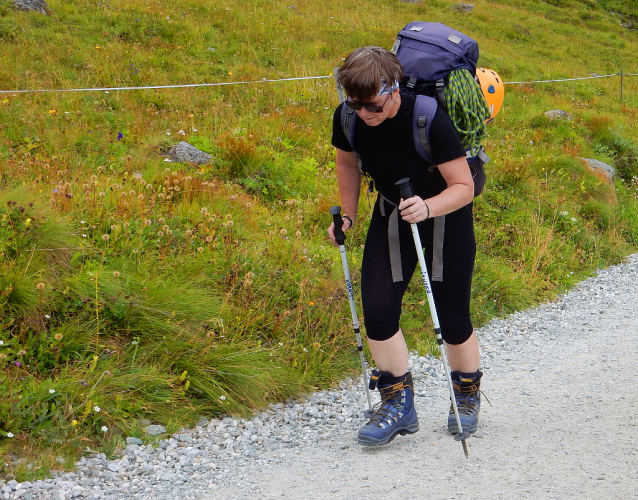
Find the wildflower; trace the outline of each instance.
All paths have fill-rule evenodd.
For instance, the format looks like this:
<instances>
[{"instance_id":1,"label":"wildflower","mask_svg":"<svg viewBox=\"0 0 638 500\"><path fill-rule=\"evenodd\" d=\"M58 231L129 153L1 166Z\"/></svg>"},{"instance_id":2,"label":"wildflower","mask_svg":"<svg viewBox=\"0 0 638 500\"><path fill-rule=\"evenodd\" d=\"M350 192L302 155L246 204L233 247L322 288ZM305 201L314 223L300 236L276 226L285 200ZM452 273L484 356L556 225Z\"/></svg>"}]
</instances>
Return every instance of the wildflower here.
<instances>
[{"instance_id":1,"label":"wildflower","mask_svg":"<svg viewBox=\"0 0 638 500\"><path fill-rule=\"evenodd\" d=\"M39 282L36 286L38 290L42 291L43 290L44 290L46 286L45 283L41 282Z\"/></svg>"},{"instance_id":2,"label":"wildflower","mask_svg":"<svg viewBox=\"0 0 638 500\"><path fill-rule=\"evenodd\" d=\"M104 234L103 233L102 238L104 241L108 241L110 239L110 235L108 234Z\"/></svg>"},{"instance_id":3,"label":"wildflower","mask_svg":"<svg viewBox=\"0 0 638 500\"><path fill-rule=\"evenodd\" d=\"M72 419L71 425L73 426L77 426L78 422L78 421L74 419L73 421Z\"/></svg>"},{"instance_id":4,"label":"wildflower","mask_svg":"<svg viewBox=\"0 0 638 500\"><path fill-rule=\"evenodd\" d=\"M315 305L316 304L312 301L310 301L309 304L311 307Z\"/></svg>"},{"instance_id":5,"label":"wildflower","mask_svg":"<svg viewBox=\"0 0 638 500\"><path fill-rule=\"evenodd\" d=\"M50 315L46 314L45 315L44 317L47 319L50 319Z\"/></svg>"},{"instance_id":6,"label":"wildflower","mask_svg":"<svg viewBox=\"0 0 638 500\"><path fill-rule=\"evenodd\" d=\"M123 134L120 130L118 133L117 140L119 141L123 138Z\"/></svg>"},{"instance_id":7,"label":"wildflower","mask_svg":"<svg viewBox=\"0 0 638 500\"><path fill-rule=\"evenodd\" d=\"M210 243L211 242L213 241L213 237L209 235L209 236L206 237L206 242Z\"/></svg>"},{"instance_id":8,"label":"wildflower","mask_svg":"<svg viewBox=\"0 0 638 500\"><path fill-rule=\"evenodd\" d=\"M14 363L16 367L21 367L21 363L19 361L15 361Z\"/></svg>"},{"instance_id":9,"label":"wildflower","mask_svg":"<svg viewBox=\"0 0 638 500\"><path fill-rule=\"evenodd\" d=\"M54 339L60 341L58 340L62 340L63 336L64 335L60 333L56 333L58 334L55 334Z\"/></svg>"},{"instance_id":10,"label":"wildflower","mask_svg":"<svg viewBox=\"0 0 638 500\"><path fill-rule=\"evenodd\" d=\"M101 408L100 407L96 405L96 406L93 407L94 411L99 413L101 410Z\"/></svg>"},{"instance_id":11,"label":"wildflower","mask_svg":"<svg viewBox=\"0 0 638 500\"><path fill-rule=\"evenodd\" d=\"M223 401L226 400L226 396L223 395L218 398Z\"/></svg>"},{"instance_id":12,"label":"wildflower","mask_svg":"<svg viewBox=\"0 0 638 500\"><path fill-rule=\"evenodd\" d=\"M14 434L10 432L7 432L6 436L9 438L13 438L14 436Z\"/></svg>"},{"instance_id":13,"label":"wildflower","mask_svg":"<svg viewBox=\"0 0 638 500\"><path fill-rule=\"evenodd\" d=\"M4 341L0 340L0 345L4 345Z\"/></svg>"},{"instance_id":14,"label":"wildflower","mask_svg":"<svg viewBox=\"0 0 638 500\"><path fill-rule=\"evenodd\" d=\"M234 221L233 220L229 220L227 223L227 224L228 227L232 227L234 225Z\"/></svg>"},{"instance_id":15,"label":"wildflower","mask_svg":"<svg viewBox=\"0 0 638 500\"><path fill-rule=\"evenodd\" d=\"M103 432L107 432L108 431L108 427L104 426L102 426L101 429Z\"/></svg>"},{"instance_id":16,"label":"wildflower","mask_svg":"<svg viewBox=\"0 0 638 500\"><path fill-rule=\"evenodd\" d=\"M17 355L22 356L26 355L26 350L24 349L22 349L17 352Z\"/></svg>"},{"instance_id":17,"label":"wildflower","mask_svg":"<svg viewBox=\"0 0 638 500\"><path fill-rule=\"evenodd\" d=\"M54 394L56 392L55 389L50 389L49 392L50 394Z\"/></svg>"},{"instance_id":18,"label":"wildflower","mask_svg":"<svg viewBox=\"0 0 638 500\"><path fill-rule=\"evenodd\" d=\"M119 271L115 271L114 270L113 275L115 278L119 278L120 277L120 273Z\"/></svg>"},{"instance_id":19,"label":"wildflower","mask_svg":"<svg viewBox=\"0 0 638 500\"><path fill-rule=\"evenodd\" d=\"M164 232L162 231L158 231L157 235L159 236L157 237L162 237L164 236Z\"/></svg>"},{"instance_id":20,"label":"wildflower","mask_svg":"<svg viewBox=\"0 0 638 500\"><path fill-rule=\"evenodd\" d=\"M111 225L111 230L114 231L118 230L118 226L116 225Z\"/></svg>"},{"instance_id":21,"label":"wildflower","mask_svg":"<svg viewBox=\"0 0 638 500\"><path fill-rule=\"evenodd\" d=\"M283 227L280 231L281 236L282 235L286 235L287 234L287 230L284 228Z\"/></svg>"},{"instance_id":22,"label":"wildflower","mask_svg":"<svg viewBox=\"0 0 638 500\"><path fill-rule=\"evenodd\" d=\"M50 109L48 112L49 114L54 115L54 116L58 114L57 110L55 109Z\"/></svg>"},{"instance_id":23,"label":"wildflower","mask_svg":"<svg viewBox=\"0 0 638 500\"><path fill-rule=\"evenodd\" d=\"M207 207L203 207L200 209L200 213L205 215L206 214L208 213Z\"/></svg>"},{"instance_id":24,"label":"wildflower","mask_svg":"<svg viewBox=\"0 0 638 500\"><path fill-rule=\"evenodd\" d=\"M202 253L204 250L204 248L202 247L198 247L197 251L200 253Z\"/></svg>"},{"instance_id":25,"label":"wildflower","mask_svg":"<svg viewBox=\"0 0 638 500\"><path fill-rule=\"evenodd\" d=\"M7 354L1 353L0 355L0 359L5 359L7 358Z\"/></svg>"}]
</instances>

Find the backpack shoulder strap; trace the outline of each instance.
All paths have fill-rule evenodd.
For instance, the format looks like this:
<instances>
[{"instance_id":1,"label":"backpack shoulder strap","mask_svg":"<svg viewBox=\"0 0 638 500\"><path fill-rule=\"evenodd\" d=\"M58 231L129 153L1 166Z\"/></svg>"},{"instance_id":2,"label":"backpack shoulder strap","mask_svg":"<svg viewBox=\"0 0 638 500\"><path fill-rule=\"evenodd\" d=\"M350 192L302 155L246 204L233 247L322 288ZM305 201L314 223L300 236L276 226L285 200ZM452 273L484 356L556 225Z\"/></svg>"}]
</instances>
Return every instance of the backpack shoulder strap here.
<instances>
[{"instance_id":1,"label":"backpack shoulder strap","mask_svg":"<svg viewBox=\"0 0 638 500\"><path fill-rule=\"evenodd\" d=\"M354 110L345 105L344 103L341 110L341 123L344 134L348 140L350 145L356 154L355 139L356 123L357 115Z\"/></svg>"},{"instance_id":2,"label":"backpack shoulder strap","mask_svg":"<svg viewBox=\"0 0 638 500\"><path fill-rule=\"evenodd\" d=\"M420 157L429 163L434 164L434 161L429 139L431 125L438 107L436 99L425 95L417 95L414 110L413 137L416 150Z\"/></svg>"}]
</instances>

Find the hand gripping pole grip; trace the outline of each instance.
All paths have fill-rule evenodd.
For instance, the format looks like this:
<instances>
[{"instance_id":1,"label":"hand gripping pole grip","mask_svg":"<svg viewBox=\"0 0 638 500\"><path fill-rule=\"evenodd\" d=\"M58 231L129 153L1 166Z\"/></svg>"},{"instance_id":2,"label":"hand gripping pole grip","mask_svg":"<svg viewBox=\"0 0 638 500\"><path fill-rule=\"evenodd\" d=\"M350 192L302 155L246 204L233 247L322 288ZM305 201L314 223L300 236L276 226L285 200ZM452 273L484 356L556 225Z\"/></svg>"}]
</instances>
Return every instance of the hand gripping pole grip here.
<instances>
[{"instance_id":1,"label":"hand gripping pole grip","mask_svg":"<svg viewBox=\"0 0 638 500\"><path fill-rule=\"evenodd\" d=\"M345 235L342 229L343 224L343 220L341 214L341 206L334 206L330 208L330 213L333 217L335 241L340 245L344 245L345 241Z\"/></svg>"}]
</instances>

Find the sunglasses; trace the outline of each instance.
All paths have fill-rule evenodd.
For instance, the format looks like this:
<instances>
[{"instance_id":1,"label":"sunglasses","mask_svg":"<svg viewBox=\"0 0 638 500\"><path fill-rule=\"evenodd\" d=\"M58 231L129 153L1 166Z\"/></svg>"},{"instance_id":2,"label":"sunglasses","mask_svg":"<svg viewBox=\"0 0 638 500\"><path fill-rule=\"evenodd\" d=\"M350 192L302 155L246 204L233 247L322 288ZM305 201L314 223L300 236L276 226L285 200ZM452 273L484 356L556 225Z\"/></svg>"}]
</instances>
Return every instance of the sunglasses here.
<instances>
[{"instance_id":1,"label":"sunglasses","mask_svg":"<svg viewBox=\"0 0 638 500\"><path fill-rule=\"evenodd\" d=\"M350 108L354 110L360 110L364 108L368 111L374 113L381 113L390 98L391 94L389 94L385 101L382 105L373 104L357 101L352 100L349 98L346 99L345 104Z\"/></svg>"}]
</instances>

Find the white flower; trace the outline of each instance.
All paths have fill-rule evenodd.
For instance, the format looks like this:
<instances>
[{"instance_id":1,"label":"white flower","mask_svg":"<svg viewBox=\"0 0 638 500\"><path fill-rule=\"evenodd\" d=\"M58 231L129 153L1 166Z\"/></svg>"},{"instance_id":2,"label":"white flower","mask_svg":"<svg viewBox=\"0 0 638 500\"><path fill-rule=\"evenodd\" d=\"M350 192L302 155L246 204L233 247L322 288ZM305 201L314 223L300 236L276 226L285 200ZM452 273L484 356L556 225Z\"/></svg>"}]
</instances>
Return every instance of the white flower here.
<instances>
[{"instance_id":1,"label":"white flower","mask_svg":"<svg viewBox=\"0 0 638 500\"><path fill-rule=\"evenodd\" d=\"M94 406L94 411L96 412L100 412L100 410L101 410L99 406L95 405L97 406Z\"/></svg>"},{"instance_id":2,"label":"white flower","mask_svg":"<svg viewBox=\"0 0 638 500\"><path fill-rule=\"evenodd\" d=\"M0 345L4 345L4 341L0 340Z\"/></svg>"},{"instance_id":3,"label":"white flower","mask_svg":"<svg viewBox=\"0 0 638 500\"><path fill-rule=\"evenodd\" d=\"M222 395L219 399L223 401L226 400L226 396Z\"/></svg>"},{"instance_id":4,"label":"white flower","mask_svg":"<svg viewBox=\"0 0 638 500\"><path fill-rule=\"evenodd\" d=\"M50 315L46 314L45 317L46 319L50 319Z\"/></svg>"},{"instance_id":5,"label":"white flower","mask_svg":"<svg viewBox=\"0 0 638 500\"><path fill-rule=\"evenodd\" d=\"M186 135L184 131L180 129L178 132L178 134L185 136Z\"/></svg>"},{"instance_id":6,"label":"white flower","mask_svg":"<svg viewBox=\"0 0 638 500\"><path fill-rule=\"evenodd\" d=\"M56 392L55 389L50 389L49 392L50 394L54 394Z\"/></svg>"},{"instance_id":7,"label":"white flower","mask_svg":"<svg viewBox=\"0 0 638 500\"><path fill-rule=\"evenodd\" d=\"M108 427L104 426L102 426L101 429L103 432L107 432L108 431Z\"/></svg>"},{"instance_id":8,"label":"white flower","mask_svg":"<svg viewBox=\"0 0 638 500\"><path fill-rule=\"evenodd\" d=\"M14 434L10 432L9 432L5 435L9 438L15 437L14 436Z\"/></svg>"}]
</instances>

